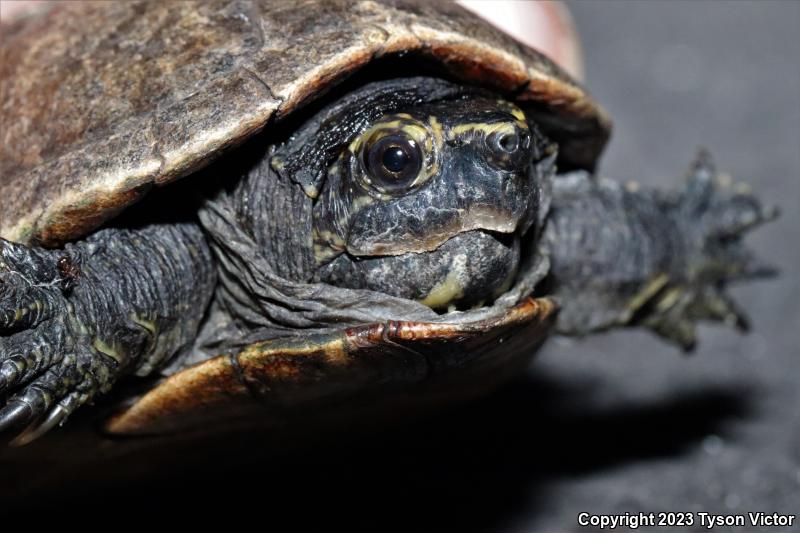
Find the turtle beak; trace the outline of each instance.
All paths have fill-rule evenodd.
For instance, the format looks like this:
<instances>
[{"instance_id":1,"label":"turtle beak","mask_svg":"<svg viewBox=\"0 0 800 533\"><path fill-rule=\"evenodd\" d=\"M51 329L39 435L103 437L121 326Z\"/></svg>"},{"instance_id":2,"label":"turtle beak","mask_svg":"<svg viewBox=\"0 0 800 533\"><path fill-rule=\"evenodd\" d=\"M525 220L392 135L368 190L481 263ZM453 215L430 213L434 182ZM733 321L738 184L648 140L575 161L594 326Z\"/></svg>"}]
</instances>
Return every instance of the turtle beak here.
<instances>
[{"instance_id":1,"label":"turtle beak","mask_svg":"<svg viewBox=\"0 0 800 533\"><path fill-rule=\"evenodd\" d=\"M470 208L454 212L452 217L448 220L422 234L411 231L407 231L401 235L392 235L390 239L381 239L369 240L356 237L349 240L347 244L347 252L355 256L396 256L408 253L419 253L435 251L445 243L461 234L475 230L483 230L490 233L513 234L521 227L523 218L522 214L490 205L479 205Z\"/></svg>"}]
</instances>

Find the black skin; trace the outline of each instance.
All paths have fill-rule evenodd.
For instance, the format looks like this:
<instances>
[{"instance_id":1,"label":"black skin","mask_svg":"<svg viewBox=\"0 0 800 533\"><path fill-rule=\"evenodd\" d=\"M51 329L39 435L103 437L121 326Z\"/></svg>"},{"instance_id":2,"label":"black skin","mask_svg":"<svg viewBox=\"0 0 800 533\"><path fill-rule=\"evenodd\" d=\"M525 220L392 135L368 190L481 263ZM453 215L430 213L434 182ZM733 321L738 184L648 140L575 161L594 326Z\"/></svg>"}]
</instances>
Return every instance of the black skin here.
<instances>
[{"instance_id":1,"label":"black skin","mask_svg":"<svg viewBox=\"0 0 800 533\"><path fill-rule=\"evenodd\" d=\"M78 406L109 390L119 376L127 374L147 375L186 347L195 338L200 321L212 295L216 274L212 256L201 230L196 224L153 224L139 229L109 229L100 231L83 241L66 246L64 250L49 250L0 241L0 392L7 397L0 416L0 429L21 423L39 422L38 434L60 423Z\"/></svg>"},{"instance_id":2,"label":"black skin","mask_svg":"<svg viewBox=\"0 0 800 533\"><path fill-rule=\"evenodd\" d=\"M673 194L631 190L579 173L556 178L551 200L549 193L556 147L514 106L490 94L428 77L377 82L352 93L314 115L283 143L269 148L231 191L234 214L211 201L196 220L104 229L58 251L0 241L0 431L26 428L25 442L60 424L78 407L109 390L122 375L144 376L191 351L201 325L217 312L227 316L239 339L261 335L262 315L270 315L273 336L305 326L316 318L317 306L293 291L270 285L284 279L369 289L423 302L440 310L489 303L512 282L525 250L537 249L549 255L552 266L546 291L563 306L557 326L562 333L581 334L618 325L642 324L687 348L693 343L693 323L704 318L744 325L744 317L721 291L727 281L764 274L740 244L744 231L771 217L751 194L722 185L706 156L699 158L683 191ZM275 312L275 294L296 298ZM247 238L228 239L226 230ZM457 290L433 291L443 285ZM269 258L261 265L254 256Z\"/></svg>"},{"instance_id":3,"label":"black skin","mask_svg":"<svg viewBox=\"0 0 800 533\"><path fill-rule=\"evenodd\" d=\"M717 173L707 153L701 152L692 166L683 189L671 193L655 190L640 190L635 184L624 187L610 180L592 179L580 174L559 178L554 185L552 207L541 245L551 257L550 291L557 296L560 308L557 330L562 334L581 335L618 326L641 325L688 351L695 346L695 325L699 320L718 321L743 331L748 329L747 317L724 291L728 283L775 275L775 270L757 260L741 242L747 231L778 216L777 209L765 209L747 187L730 183L727 177Z\"/></svg>"}]
</instances>

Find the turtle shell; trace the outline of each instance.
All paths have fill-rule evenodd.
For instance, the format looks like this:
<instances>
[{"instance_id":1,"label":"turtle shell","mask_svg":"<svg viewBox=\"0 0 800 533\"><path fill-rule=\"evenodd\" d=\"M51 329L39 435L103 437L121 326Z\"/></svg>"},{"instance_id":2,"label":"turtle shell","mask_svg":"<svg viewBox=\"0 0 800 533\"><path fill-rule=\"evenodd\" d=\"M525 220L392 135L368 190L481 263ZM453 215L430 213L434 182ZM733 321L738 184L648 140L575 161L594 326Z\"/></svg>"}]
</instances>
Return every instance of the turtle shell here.
<instances>
[{"instance_id":1,"label":"turtle shell","mask_svg":"<svg viewBox=\"0 0 800 533\"><path fill-rule=\"evenodd\" d=\"M209 428L232 431L253 426L256 419L258 427L281 427L300 416L304 426L319 424L319 420L367 418L385 413L412 412L465 400L485 392L523 370L548 331L554 308L550 300L528 298L507 312L486 319L465 324L429 323L391 321L348 328L334 333L271 340L254 344L237 353L221 355L171 375L104 424L108 433L129 435L204 432Z\"/></svg>"},{"instance_id":2,"label":"turtle shell","mask_svg":"<svg viewBox=\"0 0 800 533\"><path fill-rule=\"evenodd\" d=\"M111 2L58 5L44 15L3 27L0 67L0 122L3 126L0 150L0 194L7 199L0 214L0 237L52 247L87 234L145 196L152 189L187 176L265 128L272 127L352 75L385 60L424 64L442 75L492 89L521 105L559 144L559 166L592 170L610 134L610 121L585 90L543 55L514 41L464 9L448 3L409 0L298 2L222 0L197 3ZM467 324L392 322L359 326L328 334L266 341L236 354L224 354L178 372L155 386L105 426L113 433L148 433L195 427L197 420L226 420L234 424L240 414L269 405L272 413L294 411L293 407L331 405L343 398L358 398L377 387L396 387L395 401L410 404L428 403L446 397L469 395L477 382L481 390L524 365L548 331L555 307L548 299L528 299Z\"/></svg>"},{"instance_id":3,"label":"turtle shell","mask_svg":"<svg viewBox=\"0 0 800 533\"><path fill-rule=\"evenodd\" d=\"M397 1L385 3L362 1L291 2L220 0L196 3L130 2L93 2L58 5L45 15L3 27L0 67L0 121L3 125L3 140L0 146L0 196L14 199L0 211L0 236L12 240L53 246L86 234L141 198L151 189L188 175L263 128L280 121L355 72L380 59L402 55L410 61L424 59L449 75L497 90L531 111L560 145L561 165L592 169L608 137L611 122L580 86L540 53L523 46L460 7L444 2Z\"/></svg>"}]
</instances>

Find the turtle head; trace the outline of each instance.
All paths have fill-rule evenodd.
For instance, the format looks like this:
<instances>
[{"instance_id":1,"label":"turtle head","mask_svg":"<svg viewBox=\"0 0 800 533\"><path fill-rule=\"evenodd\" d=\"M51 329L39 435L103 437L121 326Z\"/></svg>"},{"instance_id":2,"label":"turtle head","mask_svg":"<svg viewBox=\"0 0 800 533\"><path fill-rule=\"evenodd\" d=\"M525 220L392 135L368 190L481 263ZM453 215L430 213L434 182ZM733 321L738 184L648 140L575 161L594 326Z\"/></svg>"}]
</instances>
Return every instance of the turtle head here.
<instances>
[{"instance_id":1,"label":"turtle head","mask_svg":"<svg viewBox=\"0 0 800 533\"><path fill-rule=\"evenodd\" d=\"M353 135L349 136L324 170L324 178L310 188L315 197L312 229L318 280L337 286L368 289L419 301L435 309L465 308L491 301L511 287L520 263L521 237L537 222L540 209L544 166L552 169L555 153L545 138L515 105L485 93L461 94L456 98L403 106L365 122ZM362 111L356 106L345 113L356 115Z\"/></svg>"}]
</instances>

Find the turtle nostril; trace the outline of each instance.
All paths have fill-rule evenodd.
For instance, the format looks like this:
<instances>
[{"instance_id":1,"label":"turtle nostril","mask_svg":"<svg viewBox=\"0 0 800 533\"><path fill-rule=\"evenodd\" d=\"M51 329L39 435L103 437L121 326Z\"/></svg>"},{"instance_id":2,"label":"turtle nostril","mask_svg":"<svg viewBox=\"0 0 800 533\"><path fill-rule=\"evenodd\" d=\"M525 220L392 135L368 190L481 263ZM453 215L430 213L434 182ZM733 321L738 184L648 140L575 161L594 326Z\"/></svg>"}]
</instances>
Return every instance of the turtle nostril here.
<instances>
[{"instance_id":1,"label":"turtle nostril","mask_svg":"<svg viewBox=\"0 0 800 533\"><path fill-rule=\"evenodd\" d=\"M519 137L516 132L512 133L504 133L499 137L498 142L499 147L505 152L510 153L516 151L519 146Z\"/></svg>"},{"instance_id":2,"label":"turtle nostril","mask_svg":"<svg viewBox=\"0 0 800 533\"><path fill-rule=\"evenodd\" d=\"M517 128L504 128L496 130L484 138L486 151L485 156L489 164L495 168L506 171L519 171L528 164L529 143L525 132L521 131Z\"/></svg>"}]
</instances>

